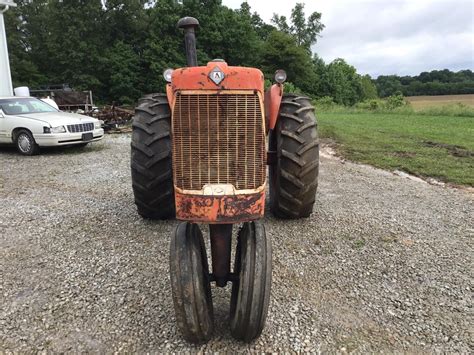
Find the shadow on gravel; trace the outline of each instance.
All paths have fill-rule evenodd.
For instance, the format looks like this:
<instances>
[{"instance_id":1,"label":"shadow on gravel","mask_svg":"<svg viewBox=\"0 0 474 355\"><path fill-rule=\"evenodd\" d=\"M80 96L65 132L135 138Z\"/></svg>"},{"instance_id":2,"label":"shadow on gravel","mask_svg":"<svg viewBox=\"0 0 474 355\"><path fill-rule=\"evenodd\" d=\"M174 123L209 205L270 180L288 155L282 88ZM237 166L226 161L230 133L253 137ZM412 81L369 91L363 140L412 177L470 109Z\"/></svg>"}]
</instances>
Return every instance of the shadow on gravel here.
<instances>
[{"instance_id":1,"label":"shadow on gravel","mask_svg":"<svg viewBox=\"0 0 474 355\"><path fill-rule=\"evenodd\" d=\"M98 152L107 149L104 145L95 143L91 143L86 146L80 147L75 145L69 146L45 147L41 147L39 155L64 155L69 154L73 155L87 153ZM13 145L0 144L0 154L4 154L22 156Z\"/></svg>"}]
</instances>

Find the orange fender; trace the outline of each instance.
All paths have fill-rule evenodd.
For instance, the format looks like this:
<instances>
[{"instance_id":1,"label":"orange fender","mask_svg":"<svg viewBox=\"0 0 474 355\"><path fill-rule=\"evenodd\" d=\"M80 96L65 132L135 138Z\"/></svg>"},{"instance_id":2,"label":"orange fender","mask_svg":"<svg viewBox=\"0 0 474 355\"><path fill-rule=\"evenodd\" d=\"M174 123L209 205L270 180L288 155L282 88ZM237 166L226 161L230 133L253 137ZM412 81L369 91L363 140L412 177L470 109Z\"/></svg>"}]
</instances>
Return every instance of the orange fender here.
<instances>
[{"instance_id":1,"label":"orange fender","mask_svg":"<svg viewBox=\"0 0 474 355\"><path fill-rule=\"evenodd\" d=\"M283 92L283 85L279 84L273 84L265 93L265 114L267 126L266 129L267 132L275 128L276 123L282 98Z\"/></svg>"},{"instance_id":2,"label":"orange fender","mask_svg":"<svg viewBox=\"0 0 474 355\"><path fill-rule=\"evenodd\" d=\"M168 101L171 111L173 111L174 106L174 102L175 98L171 84L167 84L166 87L166 93Z\"/></svg>"}]
</instances>

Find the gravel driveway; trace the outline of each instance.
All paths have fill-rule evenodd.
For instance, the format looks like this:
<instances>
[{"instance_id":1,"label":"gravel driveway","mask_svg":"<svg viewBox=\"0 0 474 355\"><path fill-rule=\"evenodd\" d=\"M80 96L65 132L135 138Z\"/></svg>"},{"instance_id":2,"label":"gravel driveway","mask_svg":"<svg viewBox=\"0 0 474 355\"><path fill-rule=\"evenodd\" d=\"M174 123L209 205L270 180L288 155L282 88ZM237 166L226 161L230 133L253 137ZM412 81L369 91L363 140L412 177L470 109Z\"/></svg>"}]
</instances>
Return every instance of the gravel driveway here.
<instances>
[{"instance_id":1,"label":"gravel driveway","mask_svg":"<svg viewBox=\"0 0 474 355\"><path fill-rule=\"evenodd\" d=\"M474 197L470 192L413 181L384 171L323 156L317 202L313 215L306 220L287 221L277 220L267 213L266 228L273 241L274 251L272 297L267 325L261 337L252 344L238 343L231 338L227 323L230 288L213 290L217 332L211 342L198 346L189 345L177 334L168 275L168 252L170 235L177 221L153 222L142 220L136 213L131 187L129 165L130 135L117 135L84 149L49 150L36 157L22 157L11 148L0 148L0 350L35 351L39 350L112 352L117 351L180 351L189 350L278 351L289 350L333 352L401 351L416 352L474 352L472 303L473 275Z\"/></svg>"}]
</instances>

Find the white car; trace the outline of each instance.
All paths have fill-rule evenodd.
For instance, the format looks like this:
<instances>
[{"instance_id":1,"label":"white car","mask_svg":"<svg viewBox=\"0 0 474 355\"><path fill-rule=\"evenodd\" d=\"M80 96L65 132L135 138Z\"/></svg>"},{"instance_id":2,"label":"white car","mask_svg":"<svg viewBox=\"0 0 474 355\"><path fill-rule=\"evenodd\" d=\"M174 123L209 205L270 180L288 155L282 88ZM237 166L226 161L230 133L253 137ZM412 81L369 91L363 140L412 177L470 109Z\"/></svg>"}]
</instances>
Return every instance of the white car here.
<instances>
[{"instance_id":1,"label":"white car","mask_svg":"<svg viewBox=\"0 0 474 355\"><path fill-rule=\"evenodd\" d=\"M69 145L84 146L91 142L97 141L103 138L104 131L101 127L101 122L94 118L84 115L62 112L42 101L32 97L0 97L0 143L4 143L15 144L20 153L26 155L33 155L39 152L39 147L48 146L56 146Z\"/></svg>"}]
</instances>

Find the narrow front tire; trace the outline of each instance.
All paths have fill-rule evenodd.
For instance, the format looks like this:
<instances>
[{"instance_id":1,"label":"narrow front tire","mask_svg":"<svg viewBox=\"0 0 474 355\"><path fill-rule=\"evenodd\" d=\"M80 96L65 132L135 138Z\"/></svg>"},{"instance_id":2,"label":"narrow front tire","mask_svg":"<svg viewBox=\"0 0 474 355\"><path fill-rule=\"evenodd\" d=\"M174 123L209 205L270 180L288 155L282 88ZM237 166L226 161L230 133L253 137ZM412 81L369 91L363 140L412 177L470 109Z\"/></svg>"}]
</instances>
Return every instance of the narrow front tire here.
<instances>
[{"instance_id":1,"label":"narrow front tire","mask_svg":"<svg viewBox=\"0 0 474 355\"><path fill-rule=\"evenodd\" d=\"M176 320L179 329L186 340L193 343L198 343L208 341L211 337L214 329L213 320L213 308L207 258L202 234L197 224L193 224L188 222L181 222L176 229L171 241L170 254L170 277Z\"/></svg>"},{"instance_id":2,"label":"narrow front tire","mask_svg":"<svg viewBox=\"0 0 474 355\"><path fill-rule=\"evenodd\" d=\"M230 310L231 326L231 333L234 338L247 342L250 342L260 336L265 324L270 298L271 280L272 276L271 265L272 253L270 240L266 236L264 227L261 222L256 221L245 223L239 232L235 263L234 269L234 273L238 276L238 280L233 282L231 297L231 306Z\"/></svg>"}]
</instances>

